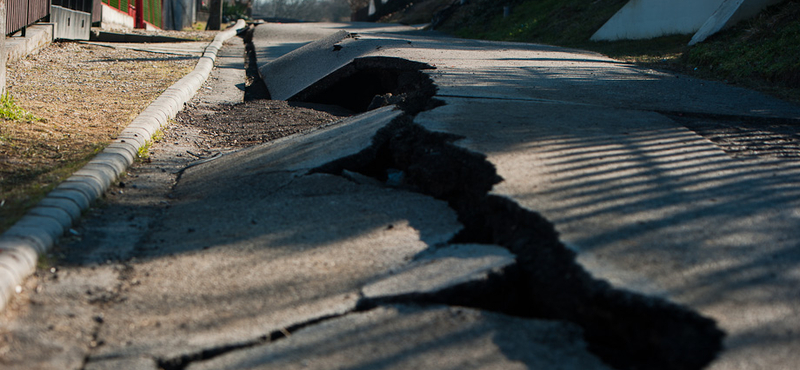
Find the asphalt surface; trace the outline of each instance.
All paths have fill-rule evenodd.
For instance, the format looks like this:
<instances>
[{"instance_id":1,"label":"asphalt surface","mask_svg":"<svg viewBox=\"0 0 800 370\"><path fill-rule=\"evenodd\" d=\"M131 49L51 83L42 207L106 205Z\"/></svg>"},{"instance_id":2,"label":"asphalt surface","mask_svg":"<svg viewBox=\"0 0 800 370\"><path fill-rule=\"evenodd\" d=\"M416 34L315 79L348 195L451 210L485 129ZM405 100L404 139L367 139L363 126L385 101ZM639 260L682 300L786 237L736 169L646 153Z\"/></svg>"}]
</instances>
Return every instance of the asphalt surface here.
<instances>
[{"instance_id":1,"label":"asphalt surface","mask_svg":"<svg viewBox=\"0 0 800 370\"><path fill-rule=\"evenodd\" d=\"M797 126L800 108L751 91L624 64L590 52L536 45L457 40L404 27L361 24L264 24L254 28L253 41L261 75L273 98L329 100L368 90L386 105L311 132L202 160L182 155L195 146L190 127L153 149L152 162L136 168L115 195L82 222L79 237L61 241L61 265L40 271L24 285L27 304L4 323L0 362L7 368L110 369L240 369L299 368L396 369L417 368L694 369L794 369L798 363L800 253L798 163L792 156L737 156L695 127L703 121ZM235 104L245 93L229 86L247 78L239 61L245 47L231 43L224 48L210 82L195 98L195 104ZM414 75L393 57L434 66ZM429 81L438 88L434 96L419 97ZM427 107L421 112L397 109L401 107ZM406 104L424 98L431 104Z\"/></svg>"}]
</instances>

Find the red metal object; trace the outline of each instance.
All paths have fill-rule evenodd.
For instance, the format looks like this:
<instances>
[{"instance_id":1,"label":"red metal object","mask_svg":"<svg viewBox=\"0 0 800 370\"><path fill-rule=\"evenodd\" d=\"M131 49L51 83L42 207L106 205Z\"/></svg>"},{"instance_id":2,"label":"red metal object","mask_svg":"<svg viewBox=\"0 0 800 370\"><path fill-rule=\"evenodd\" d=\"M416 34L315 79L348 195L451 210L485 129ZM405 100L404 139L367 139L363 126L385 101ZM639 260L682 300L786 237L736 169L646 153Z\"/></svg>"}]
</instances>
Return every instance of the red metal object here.
<instances>
[{"instance_id":1,"label":"red metal object","mask_svg":"<svg viewBox=\"0 0 800 370\"><path fill-rule=\"evenodd\" d=\"M143 29L146 28L145 22L144 19L144 4L143 0L136 0L136 4L135 9L136 7L135 24L135 28L139 29Z\"/></svg>"}]
</instances>

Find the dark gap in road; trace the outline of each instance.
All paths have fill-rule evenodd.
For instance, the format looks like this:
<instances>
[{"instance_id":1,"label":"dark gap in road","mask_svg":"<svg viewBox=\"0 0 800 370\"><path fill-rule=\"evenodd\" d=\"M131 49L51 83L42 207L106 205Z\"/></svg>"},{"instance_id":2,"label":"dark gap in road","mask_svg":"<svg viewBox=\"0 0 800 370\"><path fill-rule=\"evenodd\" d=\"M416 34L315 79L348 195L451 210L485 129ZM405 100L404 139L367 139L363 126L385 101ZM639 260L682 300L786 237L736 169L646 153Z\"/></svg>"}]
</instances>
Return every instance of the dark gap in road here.
<instances>
[{"instance_id":1,"label":"dark gap in road","mask_svg":"<svg viewBox=\"0 0 800 370\"><path fill-rule=\"evenodd\" d=\"M466 306L496 311L516 316L570 321L582 326L590 350L607 363L618 369L690 370L702 368L712 361L721 349L724 335L713 321L685 308L662 299L616 289L606 282L594 278L577 263L575 253L562 244L553 225L539 214L525 209L509 199L488 194L494 185L502 180L483 155L466 150L453 144L459 137L448 134L431 132L413 122L413 115L441 104L434 98L436 87L423 71L431 66L398 58L368 57L356 59L297 94L288 100L339 105L358 112L397 103L407 114L378 131L370 147L357 154L331 162L312 171L340 175L346 170L369 176L396 187L429 195L447 202L456 212L465 229L450 242L500 245L516 255L517 265L482 282L461 285L428 295L417 294L373 300L362 300L356 309L365 310L390 301L432 302Z\"/></svg>"},{"instance_id":2,"label":"dark gap in road","mask_svg":"<svg viewBox=\"0 0 800 370\"><path fill-rule=\"evenodd\" d=\"M446 305L479 308L485 310L504 313L508 315L520 317L529 317L523 306L519 305L519 293L527 290L520 286L523 282L520 267L517 263L506 267L497 272L489 272L485 278L457 284L435 292L416 292L399 295L370 298L364 297L357 302L356 311L359 312L371 310L380 306L396 304L433 305Z\"/></svg>"},{"instance_id":3,"label":"dark gap in road","mask_svg":"<svg viewBox=\"0 0 800 370\"><path fill-rule=\"evenodd\" d=\"M183 370L192 363L208 360L225 354L234 351L253 347L278 340L289 336L293 333L306 327L318 324L322 322L341 317L352 312L344 312L346 313L325 316L311 319L304 322L295 324L288 327L275 330L270 333L249 341L206 349L201 351L189 354L185 354L178 357L166 359L156 359L158 368L162 370Z\"/></svg>"},{"instance_id":4,"label":"dark gap in road","mask_svg":"<svg viewBox=\"0 0 800 370\"><path fill-rule=\"evenodd\" d=\"M364 57L355 59L350 63L332 73L290 98L289 101L327 104L340 106L356 112L363 112L389 105L397 105L411 115L441 105L441 101L432 98L436 92L436 87L430 77L421 70L435 69L427 64L394 57Z\"/></svg>"},{"instance_id":5,"label":"dark gap in road","mask_svg":"<svg viewBox=\"0 0 800 370\"><path fill-rule=\"evenodd\" d=\"M685 308L662 299L616 289L603 280L595 279L577 263L575 253L562 244L553 225L539 214L523 208L510 199L488 194L493 185L502 180L484 156L453 145L458 136L432 132L414 123L410 116L403 116L376 133L372 146L357 154L324 165L314 171L340 175L345 170L357 172L405 189L426 194L445 201L456 211L464 229L450 242L489 244L505 247L517 256L517 271L507 276L495 276L488 281L491 286L465 286L426 297L412 296L405 298L494 310L516 316L570 321L582 326L590 350L605 362L618 369L690 370L702 368L714 359L721 348L724 335L716 326L714 321ZM362 302L363 309L381 302Z\"/></svg>"},{"instance_id":6,"label":"dark gap in road","mask_svg":"<svg viewBox=\"0 0 800 370\"><path fill-rule=\"evenodd\" d=\"M291 104L297 104L327 111L342 111L337 106L353 113L360 113L390 105L396 105L411 115L443 105L443 101L434 98L437 88L430 77L422 71L436 68L428 64L394 57L361 57L354 60L299 92L287 100ZM246 77L244 101L261 100L270 100L271 96L267 87L259 72L255 47L252 41L256 25L250 25L242 35L245 46L245 65Z\"/></svg>"},{"instance_id":7,"label":"dark gap in road","mask_svg":"<svg viewBox=\"0 0 800 370\"><path fill-rule=\"evenodd\" d=\"M210 359L232 351L248 348L270 341L272 335L266 335L254 340L247 342L234 344L206 349L195 353L187 354L174 358L166 359L155 359L159 370L182 370L189 366L191 363Z\"/></svg>"},{"instance_id":8,"label":"dark gap in road","mask_svg":"<svg viewBox=\"0 0 800 370\"><path fill-rule=\"evenodd\" d=\"M255 26L251 23L241 36L245 45L245 53L244 57L245 61L245 70L246 76L244 97L244 101L265 100L271 99L270 94L265 83L262 79L258 70L257 59L254 45L252 42Z\"/></svg>"}]
</instances>

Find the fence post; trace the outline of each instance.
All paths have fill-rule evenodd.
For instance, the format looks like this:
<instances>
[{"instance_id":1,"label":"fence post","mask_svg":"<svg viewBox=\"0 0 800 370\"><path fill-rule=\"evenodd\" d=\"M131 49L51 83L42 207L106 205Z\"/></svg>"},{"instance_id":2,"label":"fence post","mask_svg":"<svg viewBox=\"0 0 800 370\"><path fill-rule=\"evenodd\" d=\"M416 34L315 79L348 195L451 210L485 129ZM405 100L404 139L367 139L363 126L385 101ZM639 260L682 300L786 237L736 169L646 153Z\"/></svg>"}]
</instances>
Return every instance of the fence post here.
<instances>
[{"instance_id":1,"label":"fence post","mask_svg":"<svg viewBox=\"0 0 800 370\"><path fill-rule=\"evenodd\" d=\"M144 4L143 0L136 0L135 3L136 10L135 11L135 26L134 28L142 29L146 28L144 22Z\"/></svg>"},{"instance_id":2,"label":"fence post","mask_svg":"<svg viewBox=\"0 0 800 370\"><path fill-rule=\"evenodd\" d=\"M6 80L6 69L7 57L5 44L6 34L6 0L0 0L0 95L5 94Z\"/></svg>"},{"instance_id":3,"label":"fence post","mask_svg":"<svg viewBox=\"0 0 800 370\"><path fill-rule=\"evenodd\" d=\"M209 18L206 25L206 30L221 30L222 18L223 0L210 0L209 7Z\"/></svg>"}]
</instances>

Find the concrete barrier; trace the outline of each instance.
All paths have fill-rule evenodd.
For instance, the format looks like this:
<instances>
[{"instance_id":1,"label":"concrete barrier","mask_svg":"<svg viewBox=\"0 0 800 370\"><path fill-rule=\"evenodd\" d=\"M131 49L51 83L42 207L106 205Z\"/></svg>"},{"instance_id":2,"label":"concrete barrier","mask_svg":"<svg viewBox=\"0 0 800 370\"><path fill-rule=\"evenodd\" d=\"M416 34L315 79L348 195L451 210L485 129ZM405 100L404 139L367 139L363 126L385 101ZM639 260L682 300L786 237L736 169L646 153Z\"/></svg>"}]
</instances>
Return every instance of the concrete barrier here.
<instances>
[{"instance_id":1,"label":"concrete barrier","mask_svg":"<svg viewBox=\"0 0 800 370\"><path fill-rule=\"evenodd\" d=\"M55 24L55 28L54 39L85 40L89 40L90 36L91 23L91 13L82 12L58 6L51 5L51 22Z\"/></svg>"},{"instance_id":2,"label":"concrete barrier","mask_svg":"<svg viewBox=\"0 0 800 370\"><path fill-rule=\"evenodd\" d=\"M55 24L50 23L38 23L28 27L26 37L18 37L14 36L6 38L5 43L6 49L7 63L10 64L20 60L26 56L49 45L53 41Z\"/></svg>"},{"instance_id":3,"label":"concrete barrier","mask_svg":"<svg viewBox=\"0 0 800 370\"><path fill-rule=\"evenodd\" d=\"M782 0L725 0L720 6L695 34L689 43L691 45L701 42L722 29L732 26L740 21L757 15L764 7L775 4Z\"/></svg>"},{"instance_id":4,"label":"concrete barrier","mask_svg":"<svg viewBox=\"0 0 800 370\"><path fill-rule=\"evenodd\" d=\"M594 41L609 41L625 39L648 39L656 37L677 34L688 34L697 33L695 43L703 40L714 33L739 21L753 16L766 7L776 3L781 0L674 0L670 1L656 0L631 0L610 19L590 38Z\"/></svg>"}]
</instances>

